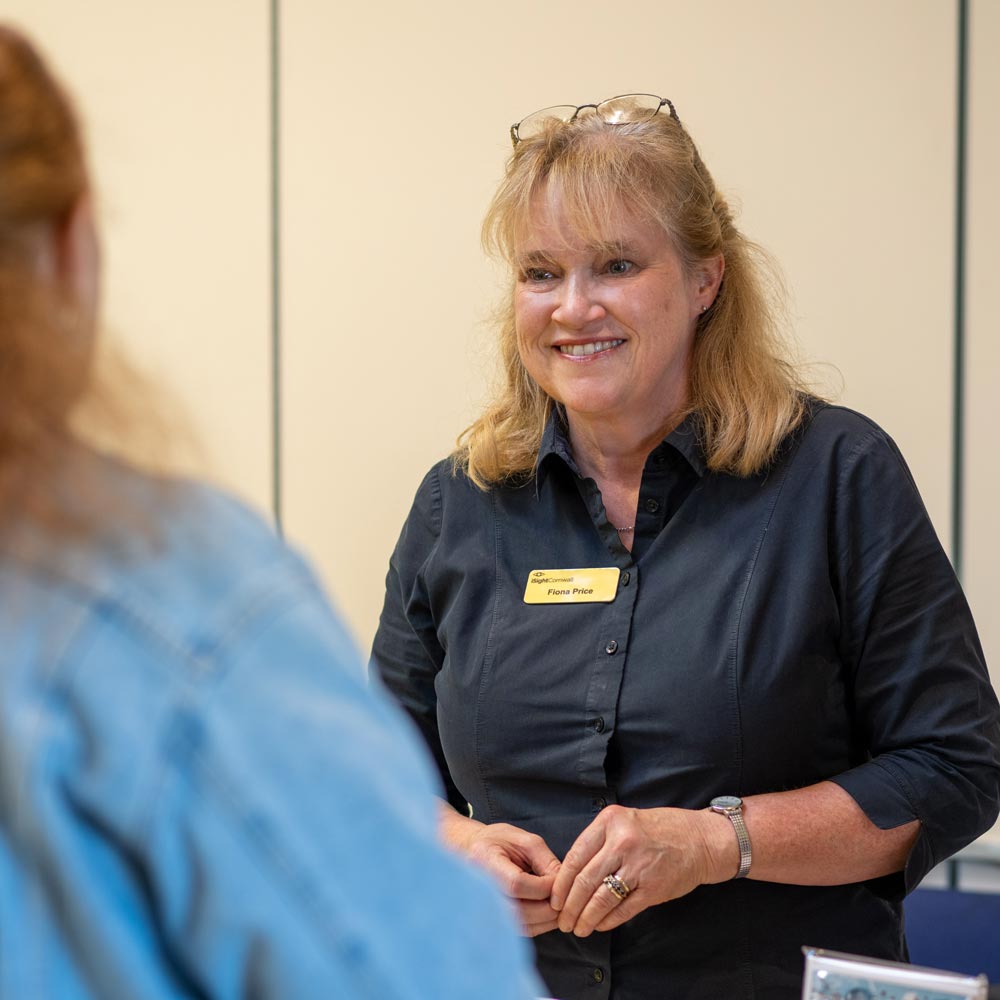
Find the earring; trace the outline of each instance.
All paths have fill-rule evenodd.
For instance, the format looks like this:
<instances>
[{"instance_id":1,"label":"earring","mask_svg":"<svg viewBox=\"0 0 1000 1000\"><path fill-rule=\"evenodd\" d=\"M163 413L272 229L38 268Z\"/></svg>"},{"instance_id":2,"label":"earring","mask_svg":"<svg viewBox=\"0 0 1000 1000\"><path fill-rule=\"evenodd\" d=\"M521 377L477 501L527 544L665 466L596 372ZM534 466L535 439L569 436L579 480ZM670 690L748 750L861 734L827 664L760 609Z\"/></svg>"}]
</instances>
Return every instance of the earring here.
<instances>
[{"instance_id":1,"label":"earring","mask_svg":"<svg viewBox=\"0 0 1000 1000\"><path fill-rule=\"evenodd\" d=\"M708 312L707 311L709 307L707 306L709 305L703 305L702 308L702 313Z\"/></svg>"}]
</instances>

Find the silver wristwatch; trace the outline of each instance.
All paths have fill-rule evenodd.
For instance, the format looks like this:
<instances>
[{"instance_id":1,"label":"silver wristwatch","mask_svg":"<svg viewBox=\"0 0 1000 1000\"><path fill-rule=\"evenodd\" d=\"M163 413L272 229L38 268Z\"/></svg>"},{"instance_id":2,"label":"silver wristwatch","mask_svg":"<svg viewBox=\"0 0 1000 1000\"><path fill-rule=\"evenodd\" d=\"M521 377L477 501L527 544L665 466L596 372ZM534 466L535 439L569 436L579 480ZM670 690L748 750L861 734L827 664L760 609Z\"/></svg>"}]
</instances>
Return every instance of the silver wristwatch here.
<instances>
[{"instance_id":1,"label":"silver wristwatch","mask_svg":"<svg viewBox=\"0 0 1000 1000\"><path fill-rule=\"evenodd\" d=\"M731 821L736 833L740 855L740 862L738 871L735 878L743 878L749 873L752 862L752 855L750 839L743 816L743 802L741 798L734 796L719 796L710 801L710 810L727 816Z\"/></svg>"}]
</instances>

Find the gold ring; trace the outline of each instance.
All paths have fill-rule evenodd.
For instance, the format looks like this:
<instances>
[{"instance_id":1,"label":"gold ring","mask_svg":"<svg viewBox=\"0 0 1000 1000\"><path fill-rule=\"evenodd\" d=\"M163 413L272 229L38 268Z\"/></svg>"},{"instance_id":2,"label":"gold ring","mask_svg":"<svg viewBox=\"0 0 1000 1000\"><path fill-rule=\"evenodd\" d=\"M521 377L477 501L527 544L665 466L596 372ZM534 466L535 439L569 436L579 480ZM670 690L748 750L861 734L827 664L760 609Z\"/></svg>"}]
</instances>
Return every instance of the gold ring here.
<instances>
[{"instance_id":1,"label":"gold ring","mask_svg":"<svg viewBox=\"0 0 1000 1000\"><path fill-rule=\"evenodd\" d=\"M632 891L625 881L618 875L614 874L610 874L603 879L603 883L619 900L624 901Z\"/></svg>"}]
</instances>

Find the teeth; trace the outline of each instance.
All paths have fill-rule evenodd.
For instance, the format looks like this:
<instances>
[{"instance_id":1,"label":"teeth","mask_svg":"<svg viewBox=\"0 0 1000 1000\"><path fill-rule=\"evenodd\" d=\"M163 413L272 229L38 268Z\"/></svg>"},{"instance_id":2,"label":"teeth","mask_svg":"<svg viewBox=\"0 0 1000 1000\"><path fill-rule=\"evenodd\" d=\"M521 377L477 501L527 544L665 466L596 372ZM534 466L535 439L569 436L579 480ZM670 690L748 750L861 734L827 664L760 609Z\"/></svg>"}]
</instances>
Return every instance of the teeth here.
<instances>
[{"instance_id":1,"label":"teeth","mask_svg":"<svg viewBox=\"0 0 1000 1000\"><path fill-rule=\"evenodd\" d=\"M559 349L561 353L577 357L590 355L616 347L625 342L621 339L572 345L560 345Z\"/></svg>"}]
</instances>

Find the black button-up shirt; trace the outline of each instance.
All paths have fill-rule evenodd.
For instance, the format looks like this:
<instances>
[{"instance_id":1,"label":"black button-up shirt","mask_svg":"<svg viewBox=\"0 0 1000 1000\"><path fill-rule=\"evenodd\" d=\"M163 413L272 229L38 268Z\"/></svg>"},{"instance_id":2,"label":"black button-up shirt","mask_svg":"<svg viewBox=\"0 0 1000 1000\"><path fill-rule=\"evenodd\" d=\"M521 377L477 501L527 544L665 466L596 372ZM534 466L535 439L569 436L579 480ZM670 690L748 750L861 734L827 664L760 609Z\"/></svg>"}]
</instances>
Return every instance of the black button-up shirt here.
<instances>
[{"instance_id":1,"label":"black button-up shirt","mask_svg":"<svg viewBox=\"0 0 1000 1000\"><path fill-rule=\"evenodd\" d=\"M385 605L373 651L373 667L416 721L437 758L451 803L487 823L505 821L540 834L560 858L603 805L704 807L714 795L774 792L830 779L842 785L876 824L887 829L919 818L922 827L904 876L834 887L803 887L744 880L699 888L684 898L650 908L619 929L580 940L556 931L536 939L540 968L554 997L574 999L798 997L804 944L899 959L905 957L899 907L904 888L993 823L1000 798L1000 716L967 604L897 448L881 429L852 411L818 404L765 473L746 479L708 471L690 418L652 452L643 473L631 553L621 545L594 481L580 475L557 415L547 427L533 480L482 492L443 461L423 480L391 561ZM522 598L531 571L616 566L620 572L615 600L588 604L526 604Z\"/></svg>"}]
</instances>

